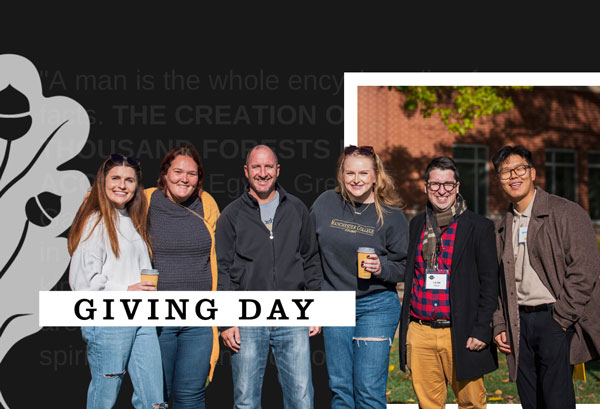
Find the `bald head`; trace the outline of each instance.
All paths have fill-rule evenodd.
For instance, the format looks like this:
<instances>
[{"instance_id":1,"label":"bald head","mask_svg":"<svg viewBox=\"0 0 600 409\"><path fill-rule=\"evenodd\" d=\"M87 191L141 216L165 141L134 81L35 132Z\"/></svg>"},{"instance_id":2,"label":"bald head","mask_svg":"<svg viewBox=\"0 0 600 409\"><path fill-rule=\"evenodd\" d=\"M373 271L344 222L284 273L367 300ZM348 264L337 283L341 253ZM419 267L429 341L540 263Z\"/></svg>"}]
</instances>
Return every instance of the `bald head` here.
<instances>
[{"instance_id":1,"label":"bald head","mask_svg":"<svg viewBox=\"0 0 600 409\"><path fill-rule=\"evenodd\" d=\"M251 158L251 157L255 151L264 150L268 151L272 156L273 154L274 162L277 166L278 164L278 160L277 156L273 150L269 147L265 145L258 145L254 147L248 152L248 153L246 157L246 166L247 166Z\"/></svg>"},{"instance_id":2,"label":"bald head","mask_svg":"<svg viewBox=\"0 0 600 409\"><path fill-rule=\"evenodd\" d=\"M258 203L266 203L274 198L276 194L276 183L279 172L279 166L275 153L268 147L264 145L258 145L249 151L244 168L244 172L249 184L249 193L257 199Z\"/></svg>"}]
</instances>

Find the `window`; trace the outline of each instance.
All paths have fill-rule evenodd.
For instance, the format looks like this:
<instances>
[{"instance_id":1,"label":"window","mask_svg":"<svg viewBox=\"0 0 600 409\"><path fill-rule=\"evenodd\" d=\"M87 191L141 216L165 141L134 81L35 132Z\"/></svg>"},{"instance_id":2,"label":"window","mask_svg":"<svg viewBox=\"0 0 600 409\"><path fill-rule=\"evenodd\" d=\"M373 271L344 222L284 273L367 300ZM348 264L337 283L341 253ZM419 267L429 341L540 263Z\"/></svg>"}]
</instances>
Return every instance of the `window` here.
<instances>
[{"instance_id":1,"label":"window","mask_svg":"<svg viewBox=\"0 0 600 409\"><path fill-rule=\"evenodd\" d=\"M453 149L453 158L458 168L460 177L460 192L466 201L468 208L474 212L485 216L487 214L488 180L488 147L484 145L466 144L454 144Z\"/></svg>"},{"instance_id":2,"label":"window","mask_svg":"<svg viewBox=\"0 0 600 409\"><path fill-rule=\"evenodd\" d=\"M589 203L590 217L597 220L600 219L600 151L588 151L588 173Z\"/></svg>"},{"instance_id":3,"label":"window","mask_svg":"<svg viewBox=\"0 0 600 409\"><path fill-rule=\"evenodd\" d=\"M546 149L546 190L551 193L565 198L572 201L576 202L576 154L574 150L568 149Z\"/></svg>"}]
</instances>

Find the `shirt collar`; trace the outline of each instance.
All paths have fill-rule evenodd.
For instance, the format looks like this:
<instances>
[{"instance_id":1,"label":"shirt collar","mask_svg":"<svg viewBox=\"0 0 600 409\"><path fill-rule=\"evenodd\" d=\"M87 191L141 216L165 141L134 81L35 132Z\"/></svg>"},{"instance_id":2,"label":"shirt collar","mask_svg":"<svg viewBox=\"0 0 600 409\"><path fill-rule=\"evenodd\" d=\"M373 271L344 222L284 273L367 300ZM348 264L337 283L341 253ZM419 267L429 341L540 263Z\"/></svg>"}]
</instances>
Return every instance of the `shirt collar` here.
<instances>
[{"instance_id":1,"label":"shirt collar","mask_svg":"<svg viewBox=\"0 0 600 409\"><path fill-rule=\"evenodd\" d=\"M531 201L523 213L519 213L516 209L517 208L513 207L513 212L515 216L520 217L531 217L533 206L537 192L538 191L534 191L534 195Z\"/></svg>"}]
</instances>

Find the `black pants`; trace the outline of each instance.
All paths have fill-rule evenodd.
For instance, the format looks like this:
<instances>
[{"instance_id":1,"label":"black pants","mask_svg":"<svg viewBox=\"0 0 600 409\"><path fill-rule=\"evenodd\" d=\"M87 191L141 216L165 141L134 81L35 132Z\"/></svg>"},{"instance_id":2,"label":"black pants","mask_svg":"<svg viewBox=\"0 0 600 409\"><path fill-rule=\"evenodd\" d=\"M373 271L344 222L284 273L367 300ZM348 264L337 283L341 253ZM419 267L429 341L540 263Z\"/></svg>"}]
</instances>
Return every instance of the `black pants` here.
<instances>
[{"instance_id":1,"label":"black pants","mask_svg":"<svg viewBox=\"0 0 600 409\"><path fill-rule=\"evenodd\" d=\"M520 311L520 337L518 371L516 383L523 409L575 409L575 398L572 377L573 367L569 362L570 345L573 334L573 329L569 328L565 332L561 327L552 317L552 312L550 308L546 311L530 312Z\"/></svg>"}]
</instances>

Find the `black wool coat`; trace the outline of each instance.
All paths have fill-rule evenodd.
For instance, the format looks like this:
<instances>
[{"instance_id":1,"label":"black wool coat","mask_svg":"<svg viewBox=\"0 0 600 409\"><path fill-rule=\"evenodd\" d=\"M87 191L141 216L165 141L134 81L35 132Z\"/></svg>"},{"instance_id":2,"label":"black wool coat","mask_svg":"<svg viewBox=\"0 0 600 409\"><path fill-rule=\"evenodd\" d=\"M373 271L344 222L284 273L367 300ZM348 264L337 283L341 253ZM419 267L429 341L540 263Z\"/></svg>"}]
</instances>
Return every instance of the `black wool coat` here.
<instances>
[{"instance_id":1,"label":"black wool coat","mask_svg":"<svg viewBox=\"0 0 600 409\"><path fill-rule=\"evenodd\" d=\"M488 219L467 210L458 218L450 275L451 332L457 380L465 380L475 378L495 370L498 366L496 347L492 339L492 316L498 305L498 265L496 250L494 224ZM400 368L406 372L406 338L409 321L411 293L415 269L415 259L419 242L425 223L425 212L413 217L410 223L410 235L400 327ZM480 351L470 351L466 347L468 337L474 337L486 343L487 347Z\"/></svg>"}]
</instances>

